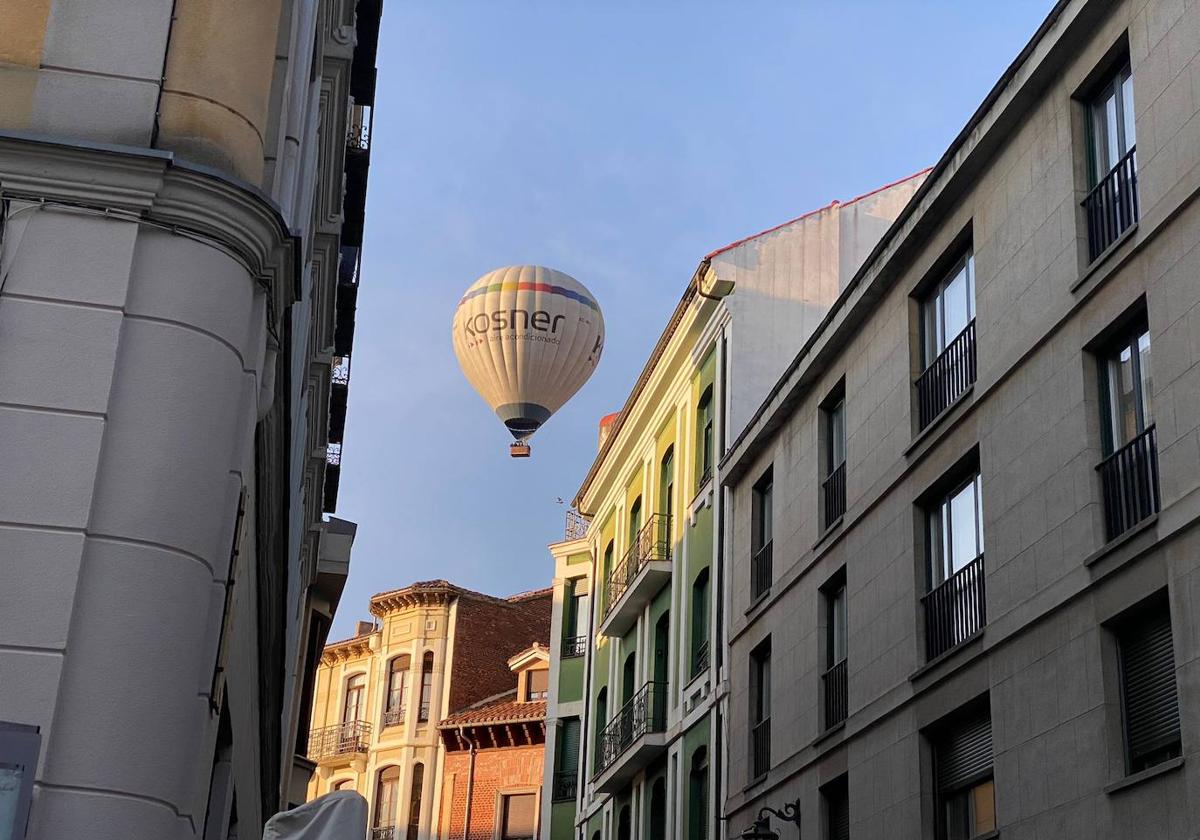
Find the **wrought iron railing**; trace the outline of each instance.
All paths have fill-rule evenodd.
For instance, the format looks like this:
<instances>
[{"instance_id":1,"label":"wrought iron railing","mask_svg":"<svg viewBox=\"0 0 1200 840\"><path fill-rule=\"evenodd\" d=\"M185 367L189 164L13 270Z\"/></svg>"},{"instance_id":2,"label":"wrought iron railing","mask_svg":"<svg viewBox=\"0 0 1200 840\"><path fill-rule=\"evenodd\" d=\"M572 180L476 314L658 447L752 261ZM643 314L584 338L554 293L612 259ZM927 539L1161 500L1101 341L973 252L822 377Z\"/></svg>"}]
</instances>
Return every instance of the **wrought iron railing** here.
<instances>
[{"instance_id":1,"label":"wrought iron railing","mask_svg":"<svg viewBox=\"0 0 1200 840\"><path fill-rule=\"evenodd\" d=\"M1127 230L1137 221L1139 213L1136 161L1136 147L1132 147L1088 194L1081 203L1085 212L1088 236L1089 261L1093 261L1103 253Z\"/></svg>"},{"instance_id":2,"label":"wrought iron railing","mask_svg":"<svg viewBox=\"0 0 1200 840\"><path fill-rule=\"evenodd\" d=\"M844 461L828 475L822 485L824 516L823 526L828 528L844 515L846 506L846 465Z\"/></svg>"},{"instance_id":3,"label":"wrought iron railing","mask_svg":"<svg viewBox=\"0 0 1200 840\"><path fill-rule=\"evenodd\" d=\"M553 776L552 801L557 802L575 800L578 786L578 778L576 770L556 771Z\"/></svg>"},{"instance_id":4,"label":"wrought iron railing","mask_svg":"<svg viewBox=\"0 0 1200 840\"><path fill-rule=\"evenodd\" d=\"M984 575L984 555L979 556L936 587L924 596L927 659L931 660L948 651L977 633L986 623Z\"/></svg>"},{"instance_id":5,"label":"wrought iron railing","mask_svg":"<svg viewBox=\"0 0 1200 840\"><path fill-rule=\"evenodd\" d=\"M566 512L565 519L565 539L570 540L581 539L585 537L590 523L586 517L573 508L569 508Z\"/></svg>"},{"instance_id":6,"label":"wrought iron railing","mask_svg":"<svg viewBox=\"0 0 1200 840\"><path fill-rule=\"evenodd\" d=\"M666 718L666 683L647 682L614 716L601 732L599 739L599 757L598 772L602 772L612 765L635 741L649 733L664 731Z\"/></svg>"},{"instance_id":7,"label":"wrought iron railing","mask_svg":"<svg viewBox=\"0 0 1200 840\"><path fill-rule=\"evenodd\" d=\"M751 562L751 598L756 599L765 594L770 588L773 574L772 555L772 542L768 542L754 553Z\"/></svg>"},{"instance_id":8,"label":"wrought iron railing","mask_svg":"<svg viewBox=\"0 0 1200 840\"><path fill-rule=\"evenodd\" d=\"M606 585L605 616L611 612L647 563L654 561L669 561L671 557L671 516L667 514L654 514L640 530L619 564L610 572Z\"/></svg>"},{"instance_id":9,"label":"wrought iron railing","mask_svg":"<svg viewBox=\"0 0 1200 840\"><path fill-rule=\"evenodd\" d=\"M388 826L372 827L370 834L370 840L399 840L399 836L398 829L394 826Z\"/></svg>"},{"instance_id":10,"label":"wrought iron railing","mask_svg":"<svg viewBox=\"0 0 1200 840\"><path fill-rule=\"evenodd\" d=\"M342 443L329 442L326 448L326 463L333 466L340 466L342 451Z\"/></svg>"},{"instance_id":11,"label":"wrought iron railing","mask_svg":"<svg viewBox=\"0 0 1200 840\"><path fill-rule=\"evenodd\" d=\"M766 775L770 769L771 761L770 738L770 718L766 717L752 726L751 731L750 755L751 761L750 775L753 780Z\"/></svg>"},{"instance_id":12,"label":"wrought iron railing","mask_svg":"<svg viewBox=\"0 0 1200 840\"><path fill-rule=\"evenodd\" d=\"M694 650L691 675L694 677L708 669L710 662L710 646L709 641L707 638L697 644Z\"/></svg>"},{"instance_id":13,"label":"wrought iron railing","mask_svg":"<svg viewBox=\"0 0 1200 840\"><path fill-rule=\"evenodd\" d=\"M405 720L407 710L402 707L398 708L393 708L385 709L382 716L382 726L385 727L402 725Z\"/></svg>"},{"instance_id":14,"label":"wrought iron railing","mask_svg":"<svg viewBox=\"0 0 1200 840\"><path fill-rule=\"evenodd\" d=\"M368 105L357 105L351 106L347 137L347 148L356 151L369 151L372 125L372 108Z\"/></svg>"},{"instance_id":15,"label":"wrought iron railing","mask_svg":"<svg viewBox=\"0 0 1200 840\"><path fill-rule=\"evenodd\" d=\"M350 365L350 356L335 356L331 369L331 383L344 385L348 384Z\"/></svg>"},{"instance_id":16,"label":"wrought iron railing","mask_svg":"<svg viewBox=\"0 0 1200 840\"><path fill-rule=\"evenodd\" d=\"M847 659L843 658L827 670L823 675L824 695L825 727L830 728L842 722L846 719L848 711Z\"/></svg>"},{"instance_id":17,"label":"wrought iron railing","mask_svg":"<svg viewBox=\"0 0 1200 840\"><path fill-rule=\"evenodd\" d=\"M370 723L365 721L353 721L312 730L309 736L308 757L313 760L319 760L341 755L364 753L368 751L372 727Z\"/></svg>"},{"instance_id":18,"label":"wrought iron railing","mask_svg":"<svg viewBox=\"0 0 1200 840\"><path fill-rule=\"evenodd\" d=\"M1156 442L1156 427L1152 425L1140 435L1102 461L1096 468L1100 475L1104 506L1107 540L1113 540L1160 509L1159 471Z\"/></svg>"},{"instance_id":19,"label":"wrought iron railing","mask_svg":"<svg viewBox=\"0 0 1200 840\"><path fill-rule=\"evenodd\" d=\"M973 318L967 325L928 366L920 375L916 381L919 421L919 426L923 429L959 398L976 380L977 367L975 322Z\"/></svg>"},{"instance_id":20,"label":"wrought iron railing","mask_svg":"<svg viewBox=\"0 0 1200 840\"><path fill-rule=\"evenodd\" d=\"M588 640L588 636L585 635L581 636L576 636L563 639L561 654L562 658L569 658L580 657L585 655Z\"/></svg>"}]
</instances>

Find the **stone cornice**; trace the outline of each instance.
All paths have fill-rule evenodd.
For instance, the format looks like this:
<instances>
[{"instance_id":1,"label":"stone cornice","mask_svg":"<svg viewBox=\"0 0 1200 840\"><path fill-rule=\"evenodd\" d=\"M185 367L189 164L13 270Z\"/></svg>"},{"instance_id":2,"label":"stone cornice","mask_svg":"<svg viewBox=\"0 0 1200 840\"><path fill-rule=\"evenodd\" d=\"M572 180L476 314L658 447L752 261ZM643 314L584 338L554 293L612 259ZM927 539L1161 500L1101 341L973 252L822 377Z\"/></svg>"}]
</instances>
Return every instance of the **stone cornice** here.
<instances>
[{"instance_id":1,"label":"stone cornice","mask_svg":"<svg viewBox=\"0 0 1200 840\"><path fill-rule=\"evenodd\" d=\"M377 617L382 617L409 609L446 606L461 593L457 588L439 585L426 586L416 585L373 597L368 610Z\"/></svg>"},{"instance_id":2,"label":"stone cornice","mask_svg":"<svg viewBox=\"0 0 1200 840\"><path fill-rule=\"evenodd\" d=\"M341 662L365 657L371 654L371 640L376 634L370 633L365 635L356 637L327 645L322 652L321 660L322 664L331 665Z\"/></svg>"}]
</instances>

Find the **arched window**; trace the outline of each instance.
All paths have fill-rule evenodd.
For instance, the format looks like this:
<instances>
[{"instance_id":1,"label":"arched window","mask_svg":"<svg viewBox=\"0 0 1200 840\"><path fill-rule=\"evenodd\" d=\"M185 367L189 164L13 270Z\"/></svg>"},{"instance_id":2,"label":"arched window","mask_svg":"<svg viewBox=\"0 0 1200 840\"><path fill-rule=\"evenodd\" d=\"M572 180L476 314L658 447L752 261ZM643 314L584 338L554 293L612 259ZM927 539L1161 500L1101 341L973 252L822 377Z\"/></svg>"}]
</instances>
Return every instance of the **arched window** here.
<instances>
[{"instance_id":1,"label":"arched window","mask_svg":"<svg viewBox=\"0 0 1200 840\"><path fill-rule=\"evenodd\" d=\"M689 775L688 792L688 840L707 840L708 834L708 756L706 747L701 746L693 753Z\"/></svg>"},{"instance_id":2,"label":"arched window","mask_svg":"<svg viewBox=\"0 0 1200 840\"><path fill-rule=\"evenodd\" d=\"M376 791L374 820L373 825L377 828L381 828L394 826L396 821L401 770L399 766L393 765L383 769L378 773Z\"/></svg>"},{"instance_id":3,"label":"arched window","mask_svg":"<svg viewBox=\"0 0 1200 840\"><path fill-rule=\"evenodd\" d=\"M692 586L690 607L691 613L691 675L695 677L709 666L709 612L710 608L709 587L710 574L707 566L697 574Z\"/></svg>"},{"instance_id":4,"label":"arched window","mask_svg":"<svg viewBox=\"0 0 1200 840\"><path fill-rule=\"evenodd\" d=\"M423 786L423 763L413 764L407 835L407 840L419 840Z\"/></svg>"},{"instance_id":5,"label":"arched window","mask_svg":"<svg viewBox=\"0 0 1200 840\"><path fill-rule=\"evenodd\" d=\"M659 496L658 506L661 513L665 515L668 521L673 513L674 469L674 450L672 445L667 450L663 456L660 465Z\"/></svg>"},{"instance_id":6,"label":"arched window","mask_svg":"<svg viewBox=\"0 0 1200 840\"><path fill-rule=\"evenodd\" d=\"M593 758L594 768L598 770L603 765L604 749L602 735L607 722L607 687L602 687L597 695L595 725L593 744Z\"/></svg>"},{"instance_id":7,"label":"arched window","mask_svg":"<svg viewBox=\"0 0 1200 840\"><path fill-rule=\"evenodd\" d=\"M633 503L630 509L629 516L629 527L628 544L632 546L635 542L641 529L642 519L642 499L639 495Z\"/></svg>"},{"instance_id":8,"label":"arched window","mask_svg":"<svg viewBox=\"0 0 1200 840\"><path fill-rule=\"evenodd\" d=\"M617 828L617 840L631 840L631 813L629 805L623 805L620 809L618 817Z\"/></svg>"},{"instance_id":9,"label":"arched window","mask_svg":"<svg viewBox=\"0 0 1200 840\"><path fill-rule=\"evenodd\" d=\"M410 656L402 655L394 658L389 662L388 679L388 687L383 722L383 726L403 725L406 716L408 688L409 684Z\"/></svg>"},{"instance_id":10,"label":"arched window","mask_svg":"<svg viewBox=\"0 0 1200 840\"><path fill-rule=\"evenodd\" d=\"M614 551L614 541L610 540L604 550L602 565L603 605L606 611L610 601L609 589L611 585Z\"/></svg>"},{"instance_id":11,"label":"arched window","mask_svg":"<svg viewBox=\"0 0 1200 840\"><path fill-rule=\"evenodd\" d=\"M342 719L343 723L354 723L363 719L365 695L365 676L361 674L356 674L349 677L346 682L346 686Z\"/></svg>"},{"instance_id":12,"label":"arched window","mask_svg":"<svg viewBox=\"0 0 1200 840\"><path fill-rule=\"evenodd\" d=\"M334 783L331 789L334 791L349 790L354 790L355 788L353 779L344 779Z\"/></svg>"},{"instance_id":13,"label":"arched window","mask_svg":"<svg viewBox=\"0 0 1200 840\"><path fill-rule=\"evenodd\" d=\"M420 703L418 713L418 722L425 722L429 721L432 695L433 668L434 656L432 652L427 652L423 658L421 684Z\"/></svg>"},{"instance_id":14,"label":"arched window","mask_svg":"<svg viewBox=\"0 0 1200 840\"><path fill-rule=\"evenodd\" d=\"M711 476L713 459L713 388L710 384L702 394L697 406L697 454L698 484L702 484Z\"/></svg>"},{"instance_id":15,"label":"arched window","mask_svg":"<svg viewBox=\"0 0 1200 840\"><path fill-rule=\"evenodd\" d=\"M649 820L650 829L649 838L666 838L666 802L665 781L664 777L659 777L652 786L650 797Z\"/></svg>"}]
</instances>

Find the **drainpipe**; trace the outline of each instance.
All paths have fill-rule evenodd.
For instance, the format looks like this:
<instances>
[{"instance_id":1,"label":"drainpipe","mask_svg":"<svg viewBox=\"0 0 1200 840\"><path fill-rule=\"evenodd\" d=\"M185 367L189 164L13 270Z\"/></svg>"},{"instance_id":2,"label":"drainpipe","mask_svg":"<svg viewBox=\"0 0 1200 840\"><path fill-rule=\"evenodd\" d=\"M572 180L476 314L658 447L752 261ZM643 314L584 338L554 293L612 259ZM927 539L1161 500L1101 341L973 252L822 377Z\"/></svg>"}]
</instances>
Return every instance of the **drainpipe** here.
<instances>
[{"instance_id":1,"label":"drainpipe","mask_svg":"<svg viewBox=\"0 0 1200 840\"><path fill-rule=\"evenodd\" d=\"M723 790L723 749L725 723L722 708L726 700L725 695L719 691L724 664L725 534L726 509L724 487L719 485L714 488L714 512L717 522L714 561L717 581L716 618L711 659L715 663L713 692L718 694L714 706L714 725L710 732L714 734L713 743L714 806L712 810L714 827L711 836L719 840L723 837L725 827L721 819L725 806ZM728 366L728 346L724 330L722 330L719 374L721 382L720 421L720 444L722 459L726 453L726 437ZM719 467L715 472L721 477Z\"/></svg>"},{"instance_id":2,"label":"drainpipe","mask_svg":"<svg viewBox=\"0 0 1200 840\"><path fill-rule=\"evenodd\" d=\"M465 726L459 725L458 730L459 736L469 744L469 766L462 840L470 840L470 828L471 812L473 799L474 779L477 745L465 732Z\"/></svg>"}]
</instances>

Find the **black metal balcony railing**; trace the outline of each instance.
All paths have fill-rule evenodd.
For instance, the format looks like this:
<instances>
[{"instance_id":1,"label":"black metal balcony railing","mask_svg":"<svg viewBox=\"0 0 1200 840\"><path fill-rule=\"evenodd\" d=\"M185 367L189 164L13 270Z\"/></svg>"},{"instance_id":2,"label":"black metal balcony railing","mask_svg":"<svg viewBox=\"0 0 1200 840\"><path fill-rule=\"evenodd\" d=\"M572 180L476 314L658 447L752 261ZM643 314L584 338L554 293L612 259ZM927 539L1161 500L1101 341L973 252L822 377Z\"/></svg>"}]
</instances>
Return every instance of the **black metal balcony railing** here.
<instances>
[{"instance_id":1,"label":"black metal balcony railing","mask_svg":"<svg viewBox=\"0 0 1200 840\"><path fill-rule=\"evenodd\" d=\"M696 676L708 669L710 662L710 647L708 639L704 639L696 647L694 651L693 658L691 676Z\"/></svg>"},{"instance_id":2,"label":"black metal balcony railing","mask_svg":"<svg viewBox=\"0 0 1200 840\"><path fill-rule=\"evenodd\" d=\"M766 775L770 768L770 718L767 717L753 725L751 729L751 762L750 775L753 780Z\"/></svg>"},{"instance_id":3,"label":"black metal balcony railing","mask_svg":"<svg viewBox=\"0 0 1200 840\"><path fill-rule=\"evenodd\" d=\"M576 770L556 771L553 777L552 800L556 802L574 800L576 796L578 779Z\"/></svg>"},{"instance_id":4,"label":"black metal balcony railing","mask_svg":"<svg viewBox=\"0 0 1200 840\"><path fill-rule=\"evenodd\" d=\"M977 633L986 623L984 576L984 555L980 555L924 596L927 649L927 659L931 660L948 651Z\"/></svg>"},{"instance_id":5,"label":"black metal balcony railing","mask_svg":"<svg viewBox=\"0 0 1200 840\"><path fill-rule=\"evenodd\" d=\"M351 107L349 123L347 131L347 146L350 150L359 151L369 151L372 125L372 108L368 105L355 105Z\"/></svg>"},{"instance_id":6,"label":"black metal balcony railing","mask_svg":"<svg viewBox=\"0 0 1200 840\"><path fill-rule=\"evenodd\" d=\"M919 426L923 429L959 398L976 380L977 367L975 322L973 318L920 375L916 381L919 421Z\"/></svg>"},{"instance_id":7,"label":"black metal balcony railing","mask_svg":"<svg viewBox=\"0 0 1200 840\"><path fill-rule=\"evenodd\" d=\"M773 571L772 562L772 542L768 542L754 553L751 562L751 599L756 599L763 595L770 589Z\"/></svg>"},{"instance_id":8,"label":"black metal balcony railing","mask_svg":"<svg viewBox=\"0 0 1200 840\"><path fill-rule=\"evenodd\" d=\"M352 721L310 731L308 757L313 760L319 760L341 755L347 755L367 752L372 730L371 724L365 721Z\"/></svg>"},{"instance_id":9,"label":"black metal balcony railing","mask_svg":"<svg viewBox=\"0 0 1200 840\"><path fill-rule=\"evenodd\" d=\"M844 460L825 480L822 485L824 512L823 526L828 528L844 515L846 507L846 466Z\"/></svg>"},{"instance_id":10,"label":"black metal balcony railing","mask_svg":"<svg viewBox=\"0 0 1200 840\"><path fill-rule=\"evenodd\" d=\"M1100 475L1103 496L1107 540L1113 540L1160 509L1159 468L1157 463L1156 426L1152 425L1140 435L1102 461L1096 468Z\"/></svg>"},{"instance_id":11,"label":"black metal balcony railing","mask_svg":"<svg viewBox=\"0 0 1200 840\"><path fill-rule=\"evenodd\" d=\"M669 561L671 557L671 516L667 514L654 514L640 530L619 564L610 572L606 585L605 616L610 613L647 563L654 561Z\"/></svg>"},{"instance_id":12,"label":"black metal balcony railing","mask_svg":"<svg viewBox=\"0 0 1200 840\"><path fill-rule=\"evenodd\" d=\"M1136 164L1136 147L1132 147L1088 194L1081 203L1085 212L1088 237L1089 261L1093 261L1103 253L1127 230L1138 220L1139 210Z\"/></svg>"},{"instance_id":13,"label":"black metal balcony railing","mask_svg":"<svg viewBox=\"0 0 1200 840\"><path fill-rule=\"evenodd\" d=\"M399 834L397 828L394 826L388 826L372 827L370 835L370 840L399 840Z\"/></svg>"},{"instance_id":14,"label":"black metal balcony railing","mask_svg":"<svg viewBox=\"0 0 1200 840\"><path fill-rule=\"evenodd\" d=\"M666 683L647 682L615 715L600 733L598 772L603 772L638 739L649 733L664 731L666 715Z\"/></svg>"},{"instance_id":15,"label":"black metal balcony railing","mask_svg":"<svg viewBox=\"0 0 1200 840\"><path fill-rule=\"evenodd\" d=\"M825 727L830 728L844 721L847 717L848 707L847 660L843 658L827 670L823 675L824 695Z\"/></svg>"},{"instance_id":16,"label":"black metal balcony railing","mask_svg":"<svg viewBox=\"0 0 1200 840\"><path fill-rule=\"evenodd\" d=\"M570 508L566 510L565 521L565 539L570 540L581 539L585 537L589 524L589 520L574 508Z\"/></svg>"},{"instance_id":17,"label":"black metal balcony railing","mask_svg":"<svg viewBox=\"0 0 1200 840\"><path fill-rule=\"evenodd\" d=\"M562 658L572 658L585 656L588 637L585 635L565 638L562 643L562 650L561 654Z\"/></svg>"},{"instance_id":18,"label":"black metal balcony railing","mask_svg":"<svg viewBox=\"0 0 1200 840\"><path fill-rule=\"evenodd\" d=\"M405 721L407 710L402 707L394 708L385 709L382 716L382 726L385 727L402 725Z\"/></svg>"}]
</instances>

